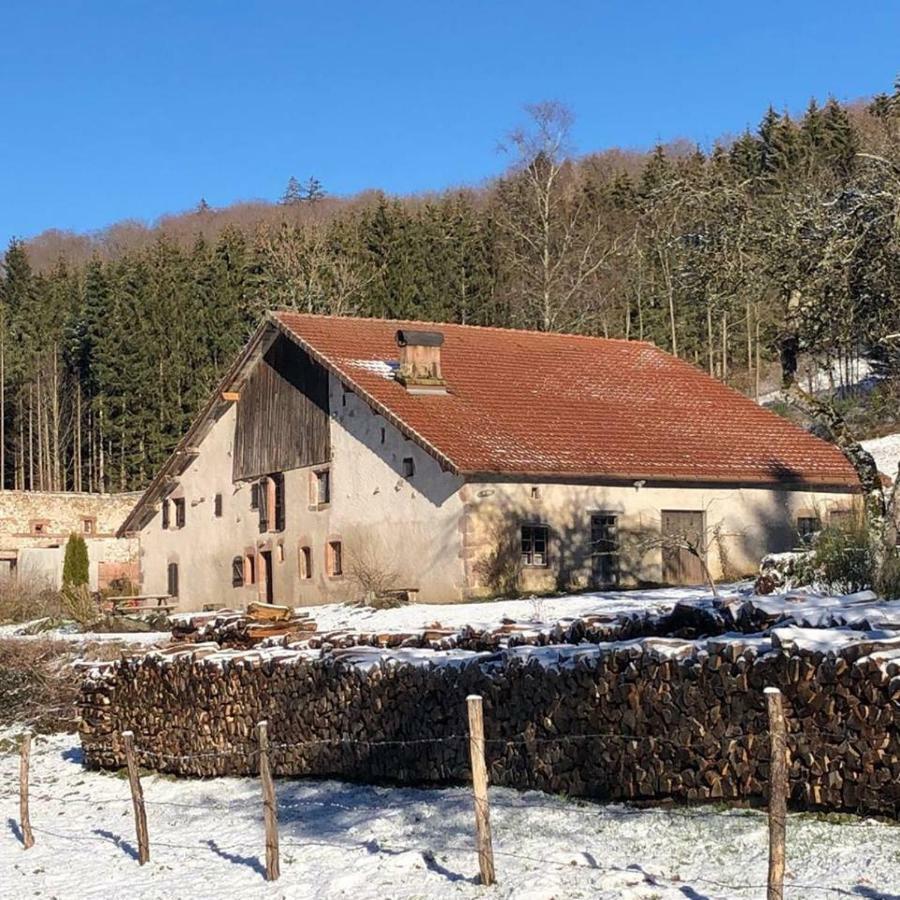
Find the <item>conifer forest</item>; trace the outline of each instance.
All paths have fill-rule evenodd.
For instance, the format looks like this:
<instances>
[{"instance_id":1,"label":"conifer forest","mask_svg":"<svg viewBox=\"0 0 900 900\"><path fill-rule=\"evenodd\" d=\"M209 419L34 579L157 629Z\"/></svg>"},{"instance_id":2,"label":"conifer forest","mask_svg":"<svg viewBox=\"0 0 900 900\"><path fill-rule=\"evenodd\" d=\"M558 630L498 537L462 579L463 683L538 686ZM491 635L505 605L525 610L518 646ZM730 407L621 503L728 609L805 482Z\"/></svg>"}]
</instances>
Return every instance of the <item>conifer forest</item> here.
<instances>
[{"instance_id":1,"label":"conifer forest","mask_svg":"<svg viewBox=\"0 0 900 900\"><path fill-rule=\"evenodd\" d=\"M756 128L705 150L680 142L644 152L614 149L577 156L568 144L572 115L556 102L529 106L521 129L507 136L505 174L479 186L400 198L375 191L338 199L314 178L289 181L282 198L214 209L202 200L189 212L165 217L150 225L124 221L91 236L53 231L7 246L0 276L0 472L4 488L89 491L141 489L166 456L267 308L285 308L324 314L386 317L571 332L651 341L752 396L774 380L793 380L802 358L848 382L861 359L880 370L890 398L900 370L900 84L896 90L862 103L812 102L801 116L767 110Z\"/></svg>"}]
</instances>

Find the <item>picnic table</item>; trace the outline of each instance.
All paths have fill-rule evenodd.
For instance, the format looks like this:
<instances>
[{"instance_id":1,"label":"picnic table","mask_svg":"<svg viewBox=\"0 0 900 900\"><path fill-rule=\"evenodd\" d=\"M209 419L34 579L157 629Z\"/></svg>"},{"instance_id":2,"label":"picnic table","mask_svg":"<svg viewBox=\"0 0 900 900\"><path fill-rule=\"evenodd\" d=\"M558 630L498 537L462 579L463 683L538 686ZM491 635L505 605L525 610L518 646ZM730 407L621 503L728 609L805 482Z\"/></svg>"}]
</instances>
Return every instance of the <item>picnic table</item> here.
<instances>
[{"instance_id":1,"label":"picnic table","mask_svg":"<svg viewBox=\"0 0 900 900\"><path fill-rule=\"evenodd\" d=\"M112 615L125 615L143 612L159 612L168 613L177 607L176 599L167 594L147 594L143 595L118 596L106 598L112 605Z\"/></svg>"}]
</instances>

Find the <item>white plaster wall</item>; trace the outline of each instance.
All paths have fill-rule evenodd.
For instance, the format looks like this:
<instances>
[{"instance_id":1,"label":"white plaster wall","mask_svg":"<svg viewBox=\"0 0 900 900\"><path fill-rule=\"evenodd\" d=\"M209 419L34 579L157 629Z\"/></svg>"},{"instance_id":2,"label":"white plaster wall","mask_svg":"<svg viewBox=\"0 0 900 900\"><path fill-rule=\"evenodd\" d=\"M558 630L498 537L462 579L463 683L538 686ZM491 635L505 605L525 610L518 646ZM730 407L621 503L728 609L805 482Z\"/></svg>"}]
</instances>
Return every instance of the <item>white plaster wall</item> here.
<instances>
[{"instance_id":1,"label":"white plaster wall","mask_svg":"<svg viewBox=\"0 0 900 900\"><path fill-rule=\"evenodd\" d=\"M310 471L318 466L285 472L285 531L259 534L257 512L250 509L250 483L232 483L232 456L235 415L234 405L216 422L199 448L199 454L169 496L186 498L185 527L175 530L172 508L169 530L162 530L160 509L140 533L142 586L143 593L166 593L168 562L179 563L180 608L198 609L208 605L240 608L261 596L262 583L232 588L232 558L254 550L272 550L275 602L302 605L356 598L361 589L353 575L355 568L380 568L397 588L420 588L419 600L433 602L458 600L463 595L465 574L460 552L461 480L441 470L437 462L352 394L344 392L339 381L332 377L329 384L331 412L331 502L326 509L310 509ZM345 573L340 579L326 576L325 549L328 540L342 541ZM312 549L313 579L299 579L299 548L305 544ZM409 482L400 474L403 457L415 459L415 475ZM223 516L214 518L215 493L223 494ZM283 562L277 545L283 545Z\"/></svg>"},{"instance_id":2,"label":"white plaster wall","mask_svg":"<svg viewBox=\"0 0 900 900\"><path fill-rule=\"evenodd\" d=\"M848 509L855 500L850 494L748 488L615 486L558 484L496 483L466 485L463 491L467 509L464 554L467 560L470 589L474 595L488 591L478 573L478 562L496 546L496 521L507 520L514 529L521 523L546 524L551 529L550 566L546 569L524 569L521 576L523 589L553 589L563 553L562 568L573 576L573 587L590 584L589 547L591 514L607 512L617 514L623 553L623 584L661 581L661 552L658 548L642 554L633 549L638 534L659 533L662 510L704 511L707 530L719 524L725 560L713 540L707 554L707 563L716 579L754 573L764 553L790 549L797 545L796 517L817 514L826 522L830 509ZM539 498L532 498L532 488L538 489Z\"/></svg>"}]
</instances>

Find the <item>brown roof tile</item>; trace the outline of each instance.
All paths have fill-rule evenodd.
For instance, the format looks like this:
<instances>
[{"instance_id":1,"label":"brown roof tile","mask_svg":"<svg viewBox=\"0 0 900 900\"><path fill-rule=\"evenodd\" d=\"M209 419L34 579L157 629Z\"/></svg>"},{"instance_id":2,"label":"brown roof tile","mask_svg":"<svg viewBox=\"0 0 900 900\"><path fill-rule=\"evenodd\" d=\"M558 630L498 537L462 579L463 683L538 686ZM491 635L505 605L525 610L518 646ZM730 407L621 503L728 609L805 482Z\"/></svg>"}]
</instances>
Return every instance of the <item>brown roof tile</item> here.
<instances>
[{"instance_id":1,"label":"brown roof tile","mask_svg":"<svg viewBox=\"0 0 900 900\"><path fill-rule=\"evenodd\" d=\"M315 316L282 312L274 314L275 321L344 379L463 474L735 482L776 482L857 486L856 474L838 448L813 436L694 367L647 343L446 324L427 324L444 335L442 365L449 392L446 396L412 395L390 376L398 358L396 329L423 323Z\"/></svg>"}]
</instances>

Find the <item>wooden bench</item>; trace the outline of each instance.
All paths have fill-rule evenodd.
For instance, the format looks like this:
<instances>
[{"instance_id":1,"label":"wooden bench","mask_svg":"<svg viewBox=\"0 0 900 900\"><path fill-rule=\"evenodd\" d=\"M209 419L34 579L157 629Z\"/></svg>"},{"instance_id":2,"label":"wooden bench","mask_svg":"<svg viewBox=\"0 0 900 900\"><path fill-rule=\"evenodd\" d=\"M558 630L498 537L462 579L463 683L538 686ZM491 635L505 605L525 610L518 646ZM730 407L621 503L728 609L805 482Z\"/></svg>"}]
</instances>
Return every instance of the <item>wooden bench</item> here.
<instances>
[{"instance_id":1,"label":"wooden bench","mask_svg":"<svg viewBox=\"0 0 900 900\"><path fill-rule=\"evenodd\" d=\"M148 612L154 612L169 613L177 607L176 599L167 594L159 594L155 595L141 595L109 597L106 601L112 604L112 615L124 615Z\"/></svg>"}]
</instances>

